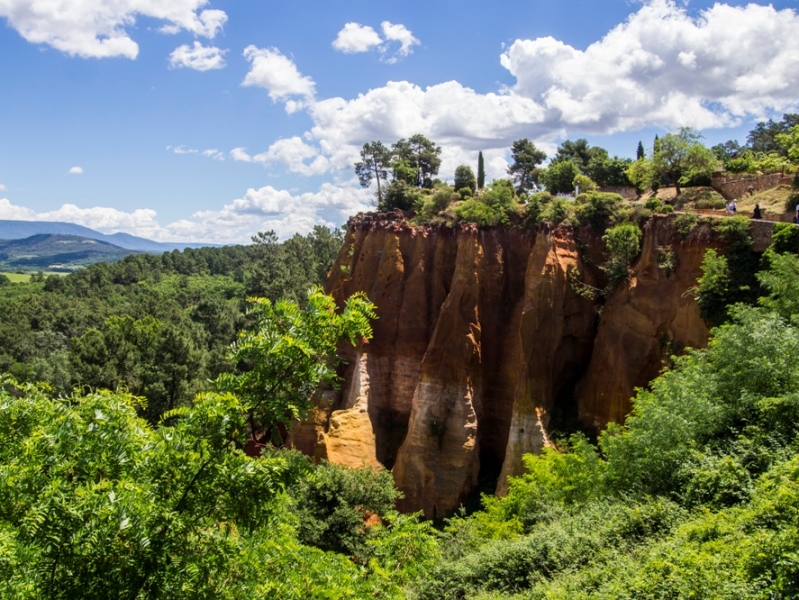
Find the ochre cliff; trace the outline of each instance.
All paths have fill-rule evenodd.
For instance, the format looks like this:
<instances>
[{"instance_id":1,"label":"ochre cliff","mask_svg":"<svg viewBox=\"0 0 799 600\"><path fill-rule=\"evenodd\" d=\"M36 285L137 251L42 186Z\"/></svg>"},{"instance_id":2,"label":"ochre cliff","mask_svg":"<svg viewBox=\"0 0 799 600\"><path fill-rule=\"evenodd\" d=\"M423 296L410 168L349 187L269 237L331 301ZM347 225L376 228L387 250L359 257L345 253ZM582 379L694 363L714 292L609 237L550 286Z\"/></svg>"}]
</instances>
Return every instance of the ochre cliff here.
<instances>
[{"instance_id":1,"label":"ochre cliff","mask_svg":"<svg viewBox=\"0 0 799 600\"><path fill-rule=\"evenodd\" d=\"M450 514L477 489L505 491L508 476L520 474L522 454L542 451L552 427L573 417L585 428L597 429L628 414L634 387L646 385L661 370L665 357L687 346L702 347L709 335L692 294L705 250L718 244L708 226L696 228L685 240L678 235L670 218L654 218L645 227L641 252L629 284L615 291L604 304L578 293L570 269L589 287L601 284L602 238L588 230L565 228L528 233L516 228L412 227L398 214L361 215L351 220L345 243L328 280L328 290L340 301L356 291L365 291L378 308L373 338L359 348L346 350L347 365L340 390L319 394L314 421L294 428L293 443L309 454L351 466L369 465L390 468L404 496L399 508L408 511L423 510L428 518ZM662 257L669 257L670 268L664 268Z\"/></svg>"}]
</instances>

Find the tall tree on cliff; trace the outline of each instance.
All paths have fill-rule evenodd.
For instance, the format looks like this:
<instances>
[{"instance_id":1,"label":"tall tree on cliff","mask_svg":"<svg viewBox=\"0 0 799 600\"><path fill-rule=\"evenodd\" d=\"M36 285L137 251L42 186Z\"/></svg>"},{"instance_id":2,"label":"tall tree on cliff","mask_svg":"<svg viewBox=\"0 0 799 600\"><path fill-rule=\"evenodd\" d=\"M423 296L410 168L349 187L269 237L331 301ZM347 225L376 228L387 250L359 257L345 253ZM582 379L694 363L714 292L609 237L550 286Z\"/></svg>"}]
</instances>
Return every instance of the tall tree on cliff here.
<instances>
[{"instance_id":1,"label":"tall tree on cliff","mask_svg":"<svg viewBox=\"0 0 799 600\"><path fill-rule=\"evenodd\" d=\"M401 139L392 145L393 163L395 174L395 179L404 179L397 176L397 165L401 166L403 173L415 172L413 183L419 188L431 188L433 184L433 179L438 173L441 162L441 148L422 134L415 134L406 140Z\"/></svg>"},{"instance_id":2,"label":"tall tree on cliff","mask_svg":"<svg viewBox=\"0 0 799 600\"><path fill-rule=\"evenodd\" d=\"M537 185L540 172L539 166L546 158L546 153L536 147L534 143L525 138L513 142L511 150L512 161L507 170L507 173L512 176L519 194L525 193L529 190L534 189Z\"/></svg>"},{"instance_id":3,"label":"tall tree on cliff","mask_svg":"<svg viewBox=\"0 0 799 600\"><path fill-rule=\"evenodd\" d=\"M652 160L655 175L660 178L670 180L675 185L677 196L681 192L680 188L681 182L699 174L705 174L709 177L716 165L717 160L713 153L700 142L702 135L691 128L684 127L676 134L668 134L656 142L655 149Z\"/></svg>"},{"instance_id":4,"label":"tall tree on cliff","mask_svg":"<svg viewBox=\"0 0 799 600\"><path fill-rule=\"evenodd\" d=\"M478 155L477 180L477 189L482 190L485 184L485 174L484 161L482 151L480 151Z\"/></svg>"},{"instance_id":5,"label":"tall tree on cliff","mask_svg":"<svg viewBox=\"0 0 799 600\"><path fill-rule=\"evenodd\" d=\"M362 161L355 163L355 170L362 187L366 188L370 186L374 179L377 183L377 200L379 205L382 199L382 195L381 181L387 181L389 169L391 165L391 151L379 141L364 144L360 154Z\"/></svg>"},{"instance_id":6,"label":"tall tree on cliff","mask_svg":"<svg viewBox=\"0 0 799 600\"><path fill-rule=\"evenodd\" d=\"M460 165L455 169L454 184L454 189L458 191L464 188L468 188L474 193L476 185L476 181L474 173L470 167L466 165Z\"/></svg>"},{"instance_id":7,"label":"tall tree on cliff","mask_svg":"<svg viewBox=\"0 0 799 600\"><path fill-rule=\"evenodd\" d=\"M645 151L643 145L641 141L639 141L638 146L636 152L636 160L639 160L645 158Z\"/></svg>"}]
</instances>

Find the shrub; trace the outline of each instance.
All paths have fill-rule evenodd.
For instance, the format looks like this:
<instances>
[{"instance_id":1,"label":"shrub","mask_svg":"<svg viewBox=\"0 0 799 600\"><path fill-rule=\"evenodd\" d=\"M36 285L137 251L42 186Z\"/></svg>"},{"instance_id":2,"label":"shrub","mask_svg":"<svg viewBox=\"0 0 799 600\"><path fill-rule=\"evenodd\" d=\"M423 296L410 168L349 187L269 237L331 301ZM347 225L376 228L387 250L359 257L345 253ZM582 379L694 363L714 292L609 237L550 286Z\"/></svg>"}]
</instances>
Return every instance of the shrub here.
<instances>
[{"instance_id":1,"label":"shrub","mask_svg":"<svg viewBox=\"0 0 799 600\"><path fill-rule=\"evenodd\" d=\"M412 211L422 197L418 189L400 180L394 180L385 189L383 197L378 204L378 211L383 212L388 212L395 209L399 209L405 211Z\"/></svg>"},{"instance_id":2,"label":"shrub","mask_svg":"<svg viewBox=\"0 0 799 600\"><path fill-rule=\"evenodd\" d=\"M674 220L674 224L677 231L682 238L687 237L693 229L699 219L694 213L683 213L676 216Z\"/></svg>"},{"instance_id":3,"label":"shrub","mask_svg":"<svg viewBox=\"0 0 799 600\"><path fill-rule=\"evenodd\" d=\"M572 205L560 197L556 197L547 205L546 205L541 214L541 220L549 223L554 226L559 225L569 218L571 213Z\"/></svg>"},{"instance_id":4,"label":"shrub","mask_svg":"<svg viewBox=\"0 0 799 600\"><path fill-rule=\"evenodd\" d=\"M652 196L644 202L644 207L652 211L656 211L662 204L660 199L656 196Z\"/></svg>"},{"instance_id":5,"label":"shrub","mask_svg":"<svg viewBox=\"0 0 799 600\"><path fill-rule=\"evenodd\" d=\"M609 226L619 221L621 210L624 204L623 198L619 194L596 192L592 192L585 194L581 194L576 198L575 218L576 222L581 225L589 225L599 230L604 230Z\"/></svg>"},{"instance_id":6,"label":"shrub","mask_svg":"<svg viewBox=\"0 0 799 600\"><path fill-rule=\"evenodd\" d=\"M389 471L376 471L370 468L354 469L326 463L317 466L309 476L301 480L293 491L299 522L298 537L301 542L321 549L333 551L353 556L364 562L369 552L366 542L376 530L365 523L371 515L382 516L392 510L396 499L401 495L394 485Z\"/></svg>"},{"instance_id":7,"label":"shrub","mask_svg":"<svg viewBox=\"0 0 799 600\"><path fill-rule=\"evenodd\" d=\"M606 245L606 263L603 269L606 273L608 278L607 292L612 291L621 283L627 280L629 276L629 268L633 261L638 255L640 248L641 230L635 225L631 223L622 223L608 230L602 238Z\"/></svg>"}]
</instances>

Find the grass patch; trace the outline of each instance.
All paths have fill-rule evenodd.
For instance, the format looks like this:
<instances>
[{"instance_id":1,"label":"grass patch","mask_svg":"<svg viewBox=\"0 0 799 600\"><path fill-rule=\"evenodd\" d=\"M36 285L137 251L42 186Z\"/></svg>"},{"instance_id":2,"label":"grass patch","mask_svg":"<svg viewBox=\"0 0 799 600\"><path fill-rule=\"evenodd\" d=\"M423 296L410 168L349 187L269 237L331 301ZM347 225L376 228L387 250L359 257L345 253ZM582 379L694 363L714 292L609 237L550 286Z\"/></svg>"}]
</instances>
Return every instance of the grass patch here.
<instances>
[{"instance_id":1,"label":"grass patch","mask_svg":"<svg viewBox=\"0 0 799 600\"><path fill-rule=\"evenodd\" d=\"M4 275L13 283L26 283L30 280L31 274L29 273L1 272L0 274Z\"/></svg>"}]
</instances>

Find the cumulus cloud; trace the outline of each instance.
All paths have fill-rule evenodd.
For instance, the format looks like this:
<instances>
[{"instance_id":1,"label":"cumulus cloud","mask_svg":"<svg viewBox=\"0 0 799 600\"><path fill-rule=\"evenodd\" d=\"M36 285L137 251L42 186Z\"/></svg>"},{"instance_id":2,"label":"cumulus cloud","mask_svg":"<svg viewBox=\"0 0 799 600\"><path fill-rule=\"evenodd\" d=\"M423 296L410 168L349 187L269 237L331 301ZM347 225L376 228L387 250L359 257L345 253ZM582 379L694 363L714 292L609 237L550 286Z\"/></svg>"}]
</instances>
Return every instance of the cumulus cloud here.
<instances>
[{"instance_id":1,"label":"cumulus cloud","mask_svg":"<svg viewBox=\"0 0 799 600\"><path fill-rule=\"evenodd\" d=\"M515 41L501 57L501 64L517 78L511 92L535 101L545 109L553 127L578 127L588 133L608 133L651 126L670 128L689 126L701 129L734 125L744 116L762 116L766 111L783 112L797 106L799 59L799 19L795 11L752 4L738 7L717 3L693 19L684 7L670 0L652 0L599 40L581 51L550 37Z\"/></svg>"},{"instance_id":2,"label":"cumulus cloud","mask_svg":"<svg viewBox=\"0 0 799 600\"><path fill-rule=\"evenodd\" d=\"M0 5L0 15L29 42L48 45L67 54L87 58L123 57L134 59L138 56L138 45L130 36L128 30L133 28L138 17L147 17L167 22L160 30L169 34L185 30L202 37L213 38L221 30L227 19L226 13L220 10L210 9L201 10L209 0L171 0L167 2L154 2L150 0L117 0L113 2L98 2L94 0L62 0L54 2L32 2L28 0L1 0Z\"/></svg>"},{"instance_id":3,"label":"cumulus cloud","mask_svg":"<svg viewBox=\"0 0 799 600\"><path fill-rule=\"evenodd\" d=\"M65 204L56 210L38 213L28 208L15 205L5 198L0 198L0 219L69 222L86 226L104 233L124 232L158 241L170 241L220 243L249 243L251 237L259 231L273 230L283 239L297 233L307 233L316 225L337 226L353 214L370 208L372 197L370 192L359 187L356 182L348 182L340 185L325 183L317 191L298 194L268 186L248 189L242 197L235 199L218 210L198 211L189 218L166 224L159 223L156 211L149 209L140 209L128 212L108 207L81 208L73 204Z\"/></svg>"},{"instance_id":4,"label":"cumulus cloud","mask_svg":"<svg viewBox=\"0 0 799 600\"><path fill-rule=\"evenodd\" d=\"M82 167L78 166L73 166L68 170L68 174L73 175L80 175L84 173L84 171Z\"/></svg>"},{"instance_id":5,"label":"cumulus cloud","mask_svg":"<svg viewBox=\"0 0 799 600\"><path fill-rule=\"evenodd\" d=\"M347 23L339 32L336 38L332 44L333 48L346 54L366 52L381 45L383 40L372 27L359 24L354 22Z\"/></svg>"},{"instance_id":6,"label":"cumulus cloud","mask_svg":"<svg viewBox=\"0 0 799 600\"><path fill-rule=\"evenodd\" d=\"M36 214L33 210L12 204L7 198L0 198L0 219L7 220L35 220Z\"/></svg>"},{"instance_id":7,"label":"cumulus cloud","mask_svg":"<svg viewBox=\"0 0 799 600\"><path fill-rule=\"evenodd\" d=\"M252 157L252 161L266 165L272 163L281 163L291 171L305 175L321 175L328 170L329 162L327 158L320 155L320 149L305 143L298 135L290 138L281 139L272 144L266 152L260 153Z\"/></svg>"},{"instance_id":8,"label":"cumulus cloud","mask_svg":"<svg viewBox=\"0 0 799 600\"><path fill-rule=\"evenodd\" d=\"M230 151L230 155L233 160L239 162L253 162L252 156L247 152L245 148L241 147L237 147Z\"/></svg>"},{"instance_id":9,"label":"cumulus cloud","mask_svg":"<svg viewBox=\"0 0 799 600\"><path fill-rule=\"evenodd\" d=\"M313 99L315 92L315 84L312 78L301 74L292 60L284 55L277 48L268 48L262 49L252 45L245 48L243 55L250 62L251 67L242 84L246 86L255 86L265 88L273 102L287 100L293 96L298 96L309 101Z\"/></svg>"},{"instance_id":10,"label":"cumulus cloud","mask_svg":"<svg viewBox=\"0 0 799 600\"><path fill-rule=\"evenodd\" d=\"M381 26L385 40L401 43L396 55L387 59L387 62L396 62L397 59L408 55L412 52L412 48L420 43L419 40L412 35L411 31L401 24L393 24L388 21L382 21Z\"/></svg>"},{"instance_id":11,"label":"cumulus cloud","mask_svg":"<svg viewBox=\"0 0 799 600\"><path fill-rule=\"evenodd\" d=\"M515 77L515 84L491 93L478 93L453 80L424 88L406 81L390 82L350 99L336 97L316 100L305 106L313 122L310 130L290 144L285 140L260 157L289 165L295 172L316 173L325 165L329 172L350 172L362 144L372 140L391 142L420 132L443 146L442 179L462 161L472 165L478 149L484 152L489 177L502 176L512 140L527 136L551 154L561 138L577 135L600 135L655 126L673 130L684 125L702 129L737 125L743 118L759 118L799 109L799 35L799 19L795 11L751 4L739 7L719 4L692 17L682 5L669 0L651 0L600 39L581 51L551 37L515 41L500 57L501 64ZM399 41L410 34L388 23L383 30Z\"/></svg>"},{"instance_id":12,"label":"cumulus cloud","mask_svg":"<svg viewBox=\"0 0 799 600\"><path fill-rule=\"evenodd\" d=\"M382 38L372 27L353 22L346 23L344 27L340 30L332 45L335 49L347 54L367 52L376 48L383 56L383 61L392 64L411 53L413 46L418 45L419 41L405 25L395 24L384 20L381 24ZM399 48L392 54L388 54L390 49L395 46L393 42L399 43Z\"/></svg>"},{"instance_id":13,"label":"cumulus cloud","mask_svg":"<svg viewBox=\"0 0 799 600\"><path fill-rule=\"evenodd\" d=\"M187 68L199 71L205 71L225 68L226 64L224 58L226 51L214 46L207 47L196 41L190 46L185 44L179 46L171 53L169 63L171 68Z\"/></svg>"}]
</instances>

